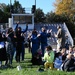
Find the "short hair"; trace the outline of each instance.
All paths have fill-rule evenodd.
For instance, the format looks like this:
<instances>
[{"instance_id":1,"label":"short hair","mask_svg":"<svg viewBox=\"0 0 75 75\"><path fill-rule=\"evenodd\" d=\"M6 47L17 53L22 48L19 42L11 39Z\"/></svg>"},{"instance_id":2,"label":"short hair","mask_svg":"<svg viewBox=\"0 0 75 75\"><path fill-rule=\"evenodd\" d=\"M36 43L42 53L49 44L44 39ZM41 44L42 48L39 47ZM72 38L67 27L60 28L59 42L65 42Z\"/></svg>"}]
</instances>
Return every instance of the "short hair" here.
<instances>
[{"instance_id":1,"label":"short hair","mask_svg":"<svg viewBox=\"0 0 75 75\"><path fill-rule=\"evenodd\" d=\"M50 45L45 47L48 48L46 49L52 50L52 47Z\"/></svg>"},{"instance_id":2,"label":"short hair","mask_svg":"<svg viewBox=\"0 0 75 75\"><path fill-rule=\"evenodd\" d=\"M33 29L32 34L37 34L37 32L38 31L34 30Z\"/></svg>"}]
</instances>

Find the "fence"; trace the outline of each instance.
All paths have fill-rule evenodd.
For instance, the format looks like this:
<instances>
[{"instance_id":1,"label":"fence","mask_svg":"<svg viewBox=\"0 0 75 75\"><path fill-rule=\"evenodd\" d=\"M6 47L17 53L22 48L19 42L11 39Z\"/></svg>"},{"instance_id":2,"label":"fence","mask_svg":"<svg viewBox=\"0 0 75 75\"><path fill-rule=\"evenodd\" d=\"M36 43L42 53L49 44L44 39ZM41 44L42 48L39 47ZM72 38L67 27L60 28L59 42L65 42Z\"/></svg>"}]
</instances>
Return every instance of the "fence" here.
<instances>
[{"instance_id":1,"label":"fence","mask_svg":"<svg viewBox=\"0 0 75 75\"><path fill-rule=\"evenodd\" d=\"M68 33L68 40L73 47L74 43L74 42L72 37L65 23L64 24L64 29L66 33L67 35Z\"/></svg>"}]
</instances>

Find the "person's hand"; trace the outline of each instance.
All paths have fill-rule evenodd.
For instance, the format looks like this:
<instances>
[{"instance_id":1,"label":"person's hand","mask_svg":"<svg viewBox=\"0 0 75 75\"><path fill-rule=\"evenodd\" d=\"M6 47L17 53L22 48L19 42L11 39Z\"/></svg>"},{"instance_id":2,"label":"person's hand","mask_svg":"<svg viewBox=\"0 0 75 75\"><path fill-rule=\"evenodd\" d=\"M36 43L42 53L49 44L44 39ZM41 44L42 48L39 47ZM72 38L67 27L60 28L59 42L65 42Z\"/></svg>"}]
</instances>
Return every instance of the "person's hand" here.
<instances>
[{"instance_id":1,"label":"person's hand","mask_svg":"<svg viewBox=\"0 0 75 75\"><path fill-rule=\"evenodd\" d=\"M37 37L40 37L40 34L38 34Z\"/></svg>"},{"instance_id":2,"label":"person's hand","mask_svg":"<svg viewBox=\"0 0 75 75\"><path fill-rule=\"evenodd\" d=\"M44 61L44 57L42 57L42 61Z\"/></svg>"},{"instance_id":3,"label":"person's hand","mask_svg":"<svg viewBox=\"0 0 75 75\"><path fill-rule=\"evenodd\" d=\"M57 34L54 33L54 36L57 37Z\"/></svg>"},{"instance_id":4,"label":"person's hand","mask_svg":"<svg viewBox=\"0 0 75 75\"><path fill-rule=\"evenodd\" d=\"M26 23L26 26L28 26L28 23Z\"/></svg>"},{"instance_id":5,"label":"person's hand","mask_svg":"<svg viewBox=\"0 0 75 75\"><path fill-rule=\"evenodd\" d=\"M6 34L6 36L7 38L9 34Z\"/></svg>"},{"instance_id":6,"label":"person's hand","mask_svg":"<svg viewBox=\"0 0 75 75\"><path fill-rule=\"evenodd\" d=\"M48 31L51 33L52 31L52 29Z\"/></svg>"},{"instance_id":7,"label":"person's hand","mask_svg":"<svg viewBox=\"0 0 75 75\"><path fill-rule=\"evenodd\" d=\"M14 34L14 38L18 38L15 36Z\"/></svg>"},{"instance_id":8,"label":"person's hand","mask_svg":"<svg viewBox=\"0 0 75 75\"><path fill-rule=\"evenodd\" d=\"M30 40L31 36L32 35L28 35L27 39L28 37Z\"/></svg>"},{"instance_id":9,"label":"person's hand","mask_svg":"<svg viewBox=\"0 0 75 75\"><path fill-rule=\"evenodd\" d=\"M52 28L51 30L47 30L47 33L51 33L52 32Z\"/></svg>"},{"instance_id":10,"label":"person's hand","mask_svg":"<svg viewBox=\"0 0 75 75\"><path fill-rule=\"evenodd\" d=\"M49 33L49 30L47 30L47 33Z\"/></svg>"},{"instance_id":11,"label":"person's hand","mask_svg":"<svg viewBox=\"0 0 75 75\"><path fill-rule=\"evenodd\" d=\"M19 24L19 21L17 21L17 24Z\"/></svg>"}]
</instances>

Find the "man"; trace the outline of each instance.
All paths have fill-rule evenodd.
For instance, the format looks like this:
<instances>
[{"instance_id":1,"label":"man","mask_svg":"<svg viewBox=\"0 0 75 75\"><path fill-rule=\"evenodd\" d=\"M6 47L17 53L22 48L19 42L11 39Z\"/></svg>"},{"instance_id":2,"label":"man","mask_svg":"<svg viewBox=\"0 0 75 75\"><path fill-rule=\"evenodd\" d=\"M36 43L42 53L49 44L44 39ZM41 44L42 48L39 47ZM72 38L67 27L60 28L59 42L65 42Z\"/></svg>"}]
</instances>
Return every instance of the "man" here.
<instances>
[{"instance_id":1,"label":"man","mask_svg":"<svg viewBox=\"0 0 75 75\"><path fill-rule=\"evenodd\" d=\"M57 37L57 51L59 52L61 47L64 47L64 45L63 41L64 43L63 38L64 40L62 28L59 26L57 28L58 30L56 35L55 33L55 37Z\"/></svg>"},{"instance_id":2,"label":"man","mask_svg":"<svg viewBox=\"0 0 75 75\"><path fill-rule=\"evenodd\" d=\"M40 34L40 39L42 52L42 56L44 56L44 52L45 48L47 45L47 38L51 36L51 31L53 30L49 30L47 34L45 27L42 27L42 30Z\"/></svg>"}]
</instances>

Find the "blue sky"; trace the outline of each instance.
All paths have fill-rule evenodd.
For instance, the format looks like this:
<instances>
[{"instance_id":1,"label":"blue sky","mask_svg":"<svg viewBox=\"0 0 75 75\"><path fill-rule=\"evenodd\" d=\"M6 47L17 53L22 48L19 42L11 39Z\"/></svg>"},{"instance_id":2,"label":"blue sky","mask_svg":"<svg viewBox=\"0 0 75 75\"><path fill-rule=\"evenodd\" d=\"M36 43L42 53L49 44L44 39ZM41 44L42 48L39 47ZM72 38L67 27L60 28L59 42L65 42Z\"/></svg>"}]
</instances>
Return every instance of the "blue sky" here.
<instances>
[{"instance_id":1,"label":"blue sky","mask_svg":"<svg viewBox=\"0 0 75 75\"><path fill-rule=\"evenodd\" d=\"M42 9L44 13L51 12L49 11L54 11L54 9L53 2L54 4L55 0L36 0L36 8L38 8ZM19 1L19 2L22 6L27 8L31 8L33 4L34 5L35 4L35 0L17 0L15 1ZM10 0L0 0L0 3L10 4ZM12 4L14 3L14 0L11 0Z\"/></svg>"}]
</instances>

